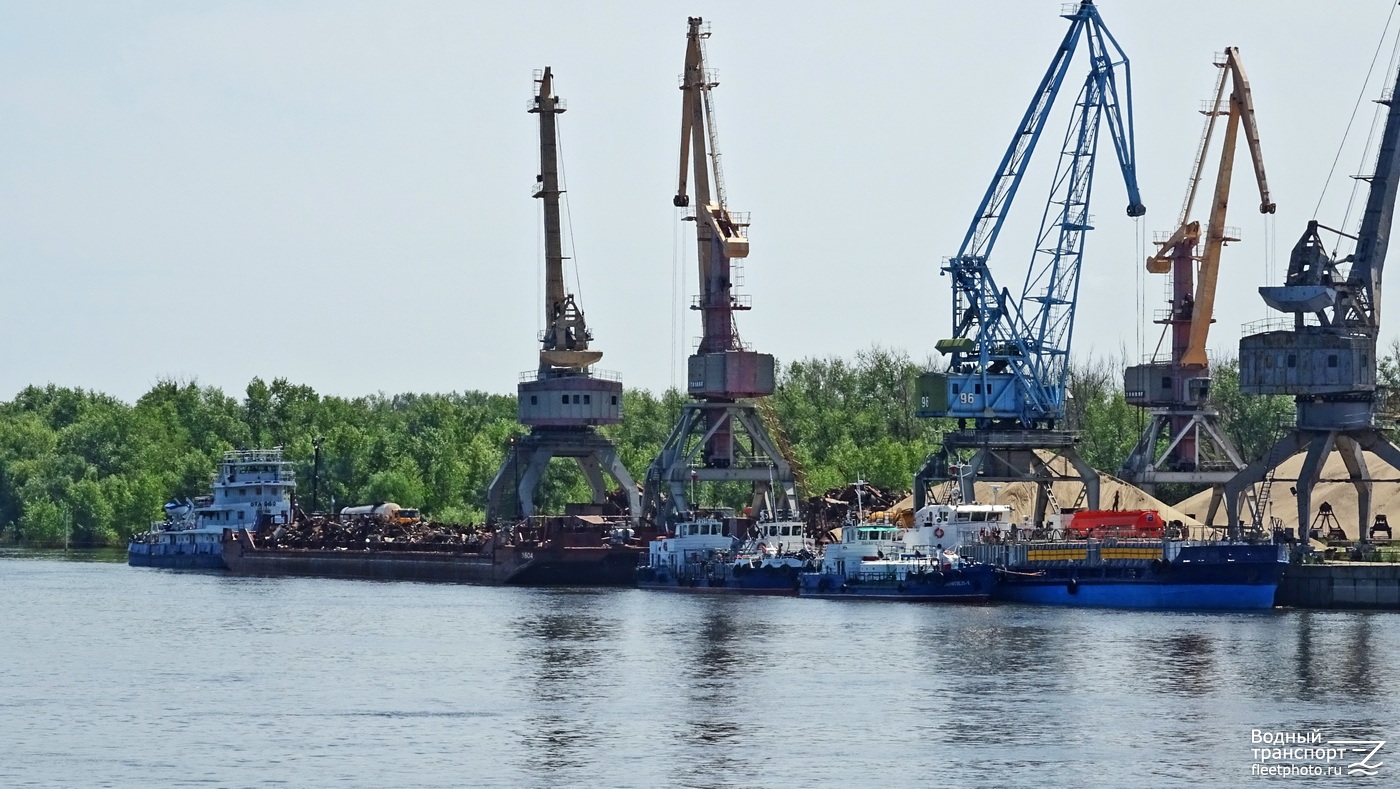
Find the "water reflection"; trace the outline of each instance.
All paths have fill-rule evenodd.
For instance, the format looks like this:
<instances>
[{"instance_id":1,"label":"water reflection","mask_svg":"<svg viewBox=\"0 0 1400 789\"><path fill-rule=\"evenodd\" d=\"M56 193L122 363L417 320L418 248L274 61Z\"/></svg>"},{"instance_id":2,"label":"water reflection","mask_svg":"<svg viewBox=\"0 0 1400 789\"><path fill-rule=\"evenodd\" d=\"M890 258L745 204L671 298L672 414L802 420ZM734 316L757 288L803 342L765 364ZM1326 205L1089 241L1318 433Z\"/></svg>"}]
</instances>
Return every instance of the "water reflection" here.
<instances>
[{"instance_id":1,"label":"water reflection","mask_svg":"<svg viewBox=\"0 0 1400 789\"><path fill-rule=\"evenodd\" d=\"M530 596L528 608L516 616L511 627L521 645L518 654L519 669L526 688L513 690L527 708L517 735L524 746L520 769L544 784L561 773L585 772L596 763L598 751L592 747L603 734L602 717L594 707L599 699L606 697L604 683L609 681L604 645L618 640L618 622L603 615L597 603L605 593L571 590L559 590Z\"/></svg>"},{"instance_id":2,"label":"water reflection","mask_svg":"<svg viewBox=\"0 0 1400 789\"><path fill-rule=\"evenodd\" d=\"M716 597L698 600L697 618L688 629L689 636L681 639L680 650L672 664L685 679L685 706L683 723L675 733L676 744L684 755L678 766L683 785L717 785L733 778L744 765L734 754L734 747L747 734L743 723L746 705L739 681L745 671L754 669L758 663L741 634L746 628L738 621L734 601Z\"/></svg>"},{"instance_id":3,"label":"water reflection","mask_svg":"<svg viewBox=\"0 0 1400 789\"><path fill-rule=\"evenodd\" d=\"M922 728L935 738L952 742L970 742L996 749L1011 745L1032 746L1050 741L1059 723L1041 708L1051 699L1061 699L1068 691L1078 652L1083 650L1074 637L1038 615L1032 622L1016 607L958 608L955 612L931 606L924 613L929 624L920 630L921 651L932 669L923 677L930 697L949 699L952 703L928 705ZM1023 689L1034 687L1037 693L1028 699Z\"/></svg>"},{"instance_id":4,"label":"water reflection","mask_svg":"<svg viewBox=\"0 0 1400 789\"><path fill-rule=\"evenodd\" d=\"M1364 697L1373 694L1376 688L1393 681L1393 667L1382 658L1378 659L1376 642L1378 621L1383 634L1389 626L1400 625L1400 617L1388 612L1297 611L1292 614L1296 645L1291 666L1295 693L1301 699L1323 699L1339 694Z\"/></svg>"},{"instance_id":5,"label":"water reflection","mask_svg":"<svg viewBox=\"0 0 1400 789\"><path fill-rule=\"evenodd\" d=\"M1193 631L1141 638L1136 643L1136 653L1133 662L1148 687L1156 691L1177 695L1200 697L1215 692L1219 678L1216 665L1217 645L1210 634Z\"/></svg>"},{"instance_id":6,"label":"water reflection","mask_svg":"<svg viewBox=\"0 0 1400 789\"><path fill-rule=\"evenodd\" d=\"M1341 690L1352 694L1373 692L1377 689L1372 675L1373 661L1372 632L1375 615L1367 614L1353 617L1341 631L1345 640L1339 645L1337 665Z\"/></svg>"}]
</instances>

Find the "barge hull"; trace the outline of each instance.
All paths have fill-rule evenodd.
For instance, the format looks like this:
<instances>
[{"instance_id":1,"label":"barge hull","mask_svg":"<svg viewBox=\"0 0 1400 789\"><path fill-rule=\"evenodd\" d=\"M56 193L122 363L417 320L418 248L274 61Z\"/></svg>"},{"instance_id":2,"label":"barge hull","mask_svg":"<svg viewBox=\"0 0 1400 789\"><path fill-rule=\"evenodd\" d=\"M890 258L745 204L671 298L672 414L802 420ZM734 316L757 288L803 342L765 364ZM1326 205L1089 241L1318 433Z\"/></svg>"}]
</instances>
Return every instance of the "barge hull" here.
<instances>
[{"instance_id":1,"label":"barge hull","mask_svg":"<svg viewBox=\"0 0 1400 789\"><path fill-rule=\"evenodd\" d=\"M987 603L991 598L987 593L951 594L934 594L900 593L895 590L886 591L878 590L862 590L847 592L799 592L800 597L810 599L868 601L971 603Z\"/></svg>"},{"instance_id":2,"label":"barge hull","mask_svg":"<svg viewBox=\"0 0 1400 789\"><path fill-rule=\"evenodd\" d=\"M146 567L185 570L226 570L225 563L219 553L185 554L153 554L128 551L128 565L134 567Z\"/></svg>"},{"instance_id":3,"label":"barge hull","mask_svg":"<svg viewBox=\"0 0 1400 789\"><path fill-rule=\"evenodd\" d=\"M994 598L1003 601L1041 605L1156 610L1267 610L1273 607L1276 588L1274 584L1185 584L1144 582L1140 583L1097 583L1081 580L1075 588L1064 582L1046 582L1002 581L994 590Z\"/></svg>"},{"instance_id":4,"label":"barge hull","mask_svg":"<svg viewBox=\"0 0 1400 789\"><path fill-rule=\"evenodd\" d=\"M651 591L666 591L691 594L726 595L795 596L795 591L791 586L779 587L747 587L727 585L717 585L713 586L706 583L698 583L692 586L679 583L663 583L638 581L638 588Z\"/></svg>"},{"instance_id":5,"label":"barge hull","mask_svg":"<svg viewBox=\"0 0 1400 789\"><path fill-rule=\"evenodd\" d=\"M562 548L540 551L504 546L477 553L419 551L258 548L244 530L225 539L222 563L235 574L257 576L302 576L380 580L398 580L496 585L555 586L632 586L638 551L621 548Z\"/></svg>"},{"instance_id":6,"label":"barge hull","mask_svg":"<svg viewBox=\"0 0 1400 789\"><path fill-rule=\"evenodd\" d=\"M245 533L241 532L224 543L223 561L230 571L238 575L261 576L304 576L377 580L402 580L489 584L501 584L516 568L511 564L495 562L489 556L449 553L280 549L255 548Z\"/></svg>"}]
</instances>

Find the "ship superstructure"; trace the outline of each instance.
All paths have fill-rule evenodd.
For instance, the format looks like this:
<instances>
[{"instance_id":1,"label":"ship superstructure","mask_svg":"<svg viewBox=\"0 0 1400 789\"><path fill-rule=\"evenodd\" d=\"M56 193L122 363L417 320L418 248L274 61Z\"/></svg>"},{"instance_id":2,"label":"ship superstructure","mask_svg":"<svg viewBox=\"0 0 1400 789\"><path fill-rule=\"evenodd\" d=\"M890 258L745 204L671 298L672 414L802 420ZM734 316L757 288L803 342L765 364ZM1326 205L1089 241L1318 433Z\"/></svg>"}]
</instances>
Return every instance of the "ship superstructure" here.
<instances>
[{"instance_id":1,"label":"ship superstructure","mask_svg":"<svg viewBox=\"0 0 1400 789\"><path fill-rule=\"evenodd\" d=\"M127 555L132 566L222 569L221 540L224 530L255 529L262 525L291 523L293 516L293 498L296 486L293 464L285 459L280 448L266 450L238 450L224 453L211 483L211 495L193 500L173 501L165 505L166 518L152 524L149 530L132 537Z\"/></svg>"}]
</instances>

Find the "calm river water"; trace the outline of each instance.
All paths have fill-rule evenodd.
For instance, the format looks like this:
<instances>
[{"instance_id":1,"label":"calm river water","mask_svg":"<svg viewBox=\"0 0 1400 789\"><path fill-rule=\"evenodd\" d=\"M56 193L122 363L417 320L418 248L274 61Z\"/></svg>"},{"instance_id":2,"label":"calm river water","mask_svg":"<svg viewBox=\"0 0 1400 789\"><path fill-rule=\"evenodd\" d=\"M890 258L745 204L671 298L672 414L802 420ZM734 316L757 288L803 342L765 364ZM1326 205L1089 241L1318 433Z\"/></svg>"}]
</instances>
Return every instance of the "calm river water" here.
<instances>
[{"instance_id":1,"label":"calm river water","mask_svg":"<svg viewBox=\"0 0 1400 789\"><path fill-rule=\"evenodd\" d=\"M1400 614L1297 612L1201 615L810 601L780 598L711 598L625 590L547 590L304 579L250 579L63 560L61 554L8 553L0 561L0 787L197 786L381 787L824 786L932 787L1400 785ZM1385 761L1376 778L1263 778L1252 776L1251 730L1321 731L1328 739L1393 739L1373 761Z\"/></svg>"}]
</instances>

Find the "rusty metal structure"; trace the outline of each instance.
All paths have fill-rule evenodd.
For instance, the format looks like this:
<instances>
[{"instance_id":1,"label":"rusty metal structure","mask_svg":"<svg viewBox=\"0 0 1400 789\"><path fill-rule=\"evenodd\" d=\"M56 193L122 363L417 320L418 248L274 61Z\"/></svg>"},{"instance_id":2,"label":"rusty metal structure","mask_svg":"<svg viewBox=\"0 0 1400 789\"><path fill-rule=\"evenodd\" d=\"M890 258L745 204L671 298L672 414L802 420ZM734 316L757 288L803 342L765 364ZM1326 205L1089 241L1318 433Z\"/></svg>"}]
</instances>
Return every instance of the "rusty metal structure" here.
<instances>
[{"instance_id":1,"label":"rusty metal structure","mask_svg":"<svg viewBox=\"0 0 1400 789\"><path fill-rule=\"evenodd\" d=\"M1377 341L1380 325L1382 275L1400 182L1400 105L1395 96L1400 79L1398 70L1393 85L1378 101L1387 115L1372 175L1359 177L1370 185L1358 232L1353 235L1311 221L1292 251L1284 284L1258 289L1267 305L1289 317L1253 326L1240 343L1240 384L1244 393L1293 395L1296 403L1296 424L1262 457L1234 476L1225 486L1225 500L1232 532L1241 532L1240 505L1245 491L1259 484L1258 502L1267 501L1276 467L1302 450L1307 454L1295 483L1298 524L1311 523L1311 496L1326 457L1336 448L1341 454L1358 497L1358 539L1365 542L1370 521L1372 478L1364 452L1370 451L1394 468L1400 469L1400 450L1377 426ZM1322 230L1356 242L1350 255L1329 252L1320 234Z\"/></svg>"},{"instance_id":2,"label":"rusty metal structure","mask_svg":"<svg viewBox=\"0 0 1400 789\"><path fill-rule=\"evenodd\" d=\"M1210 484L1214 490L1205 522L1212 523L1223 496L1224 486L1245 464L1237 447L1220 426L1218 412L1207 404L1211 381L1206 349L1210 326L1214 321L1214 305L1222 249L1226 243L1238 240L1238 230L1225 226L1237 139L1242 127L1254 169L1262 214L1273 214L1276 208L1268 187L1249 83L1237 47L1228 47L1213 60L1219 72L1213 96L1202 110L1206 119L1177 228L1160 241L1158 251L1145 261L1148 273L1170 273L1169 309L1155 319L1164 329L1151 359L1125 370L1125 395L1130 404L1149 409L1149 421L1137 444L1117 475L1152 494L1161 483ZM1204 235L1200 223L1192 220L1192 211L1218 117L1226 120L1209 219ZM1162 345L1170 336L1170 346L1164 355Z\"/></svg>"},{"instance_id":3,"label":"rusty metal structure","mask_svg":"<svg viewBox=\"0 0 1400 789\"><path fill-rule=\"evenodd\" d=\"M753 485L753 513L766 512L772 517L796 517L798 505L793 469L772 437L754 400L773 393L775 385L774 357L751 349L740 338L734 316L752 308L749 299L734 292L740 264L736 263L749 255L748 215L731 211L727 201L714 110L713 89L719 84L715 73L706 67L705 44L711 32L701 17L689 18L685 62L680 88L683 96L678 185L672 204L689 210L684 219L695 223L700 291L690 307L701 314L702 338L687 364L687 393L694 398L683 406L681 417L646 473L643 510L661 524L688 517L694 506L688 489L696 482L739 482Z\"/></svg>"},{"instance_id":4,"label":"rusty metal structure","mask_svg":"<svg viewBox=\"0 0 1400 789\"><path fill-rule=\"evenodd\" d=\"M640 515L640 499L636 484L622 463L612 442L596 430L597 426L621 423L623 388L619 377L593 369L604 354L590 346L593 338L577 300L565 287L564 275L557 132L557 116L566 110L565 102L553 93L553 71L548 67L535 75L536 90L527 110L539 118L540 168L533 195L542 202L544 214L545 258L545 318L537 369L523 374L518 387L518 419L531 430L529 434L513 441L503 463L488 490L487 522L528 518L535 515L534 495L549 463L555 457L575 459L590 485L593 505L601 507L608 501L607 473L627 494L629 515L635 524Z\"/></svg>"}]
</instances>

